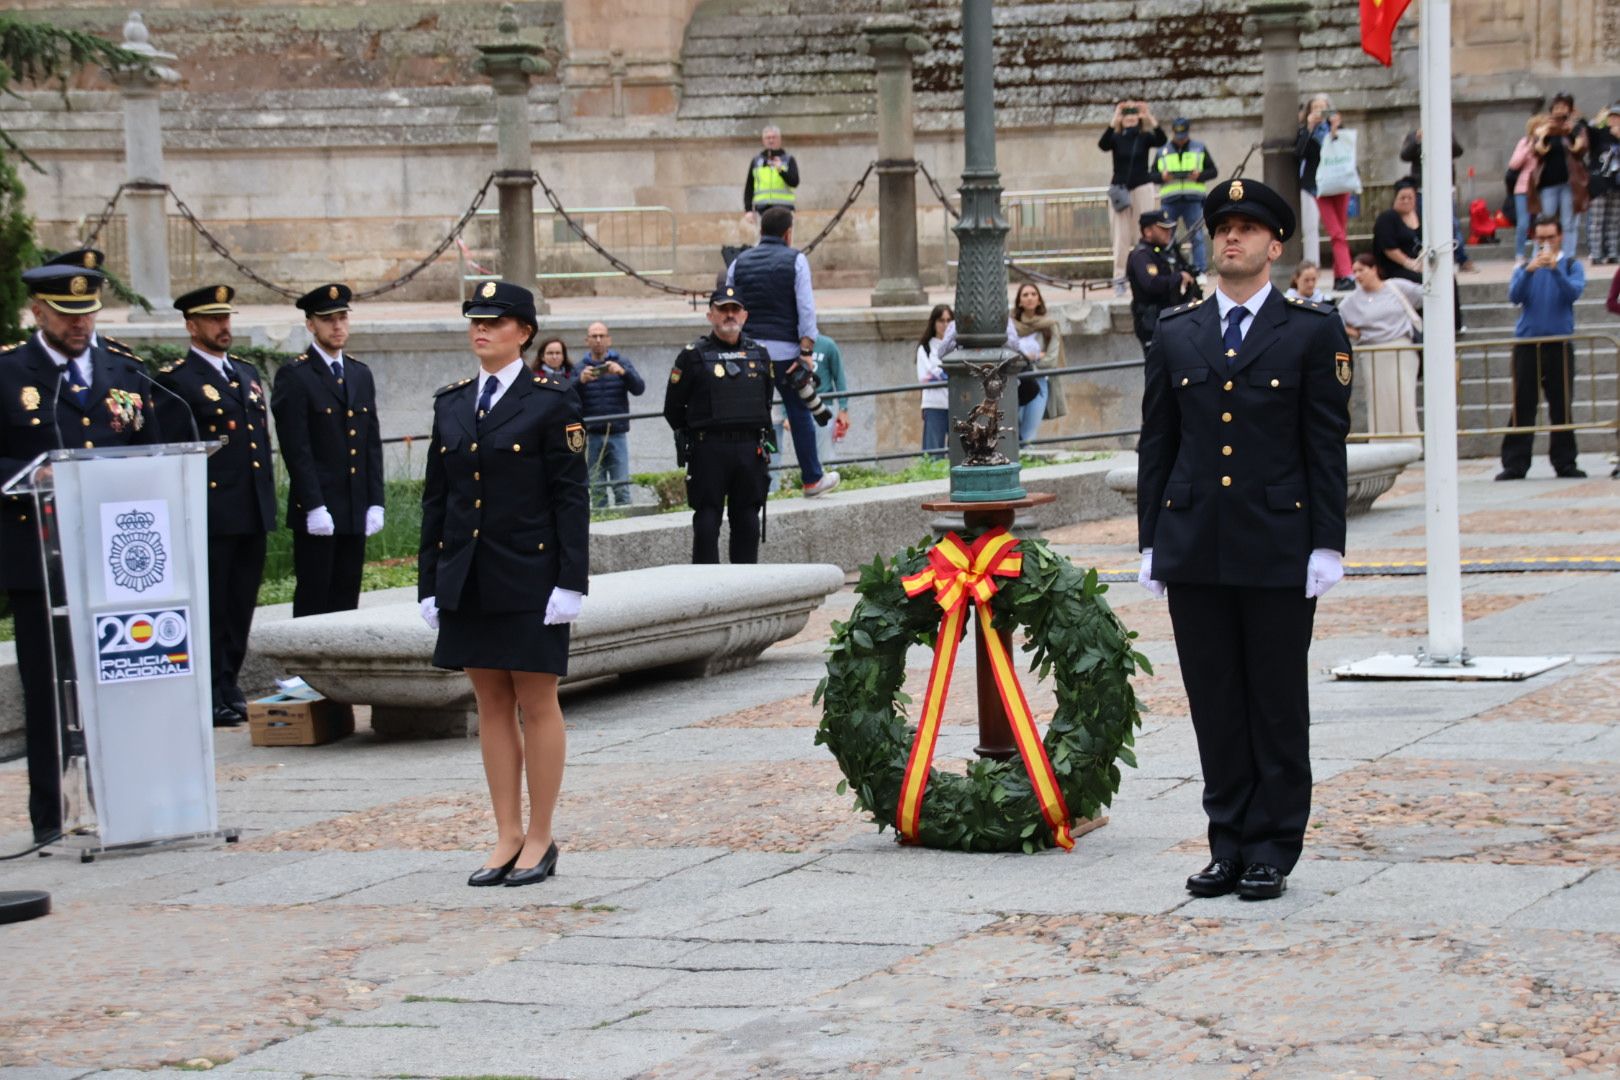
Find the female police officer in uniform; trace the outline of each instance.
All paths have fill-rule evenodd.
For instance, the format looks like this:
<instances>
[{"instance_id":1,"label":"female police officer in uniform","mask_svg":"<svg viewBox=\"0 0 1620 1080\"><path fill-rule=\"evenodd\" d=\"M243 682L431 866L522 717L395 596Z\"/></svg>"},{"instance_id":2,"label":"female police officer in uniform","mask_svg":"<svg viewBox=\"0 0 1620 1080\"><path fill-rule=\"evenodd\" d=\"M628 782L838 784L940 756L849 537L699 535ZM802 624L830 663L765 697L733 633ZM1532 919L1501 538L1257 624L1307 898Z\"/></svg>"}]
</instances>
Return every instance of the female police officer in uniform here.
<instances>
[{"instance_id":1,"label":"female police officer in uniform","mask_svg":"<svg viewBox=\"0 0 1620 1080\"><path fill-rule=\"evenodd\" d=\"M476 696L483 759L499 835L489 861L468 879L471 886L541 883L558 864L551 822L565 766L566 735L557 695L558 677L566 673L570 622L577 617L587 585L589 516L581 407L574 387L541 370L530 372L521 355L538 330L533 296L526 288L490 281L462 306L479 374L437 390L425 488L419 566L419 594L424 620L439 632L434 665L468 672ZM522 821L522 779L527 771L531 817L526 831Z\"/></svg>"}]
</instances>

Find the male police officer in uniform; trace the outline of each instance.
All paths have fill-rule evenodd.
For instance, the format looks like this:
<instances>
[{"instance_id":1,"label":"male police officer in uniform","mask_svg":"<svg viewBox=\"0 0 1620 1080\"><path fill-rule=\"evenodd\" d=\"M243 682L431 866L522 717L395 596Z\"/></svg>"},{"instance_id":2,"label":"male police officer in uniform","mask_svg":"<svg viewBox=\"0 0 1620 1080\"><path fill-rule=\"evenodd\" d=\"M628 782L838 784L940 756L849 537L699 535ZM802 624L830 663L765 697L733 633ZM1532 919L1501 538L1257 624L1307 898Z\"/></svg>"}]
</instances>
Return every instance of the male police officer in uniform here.
<instances>
[{"instance_id":1,"label":"male police officer in uniform","mask_svg":"<svg viewBox=\"0 0 1620 1080\"><path fill-rule=\"evenodd\" d=\"M295 577L293 617L356 609L358 605L366 539L384 526L384 477L374 378L367 367L343 349L348 337L351 290L342 283L319 286L296 301L314 341L303 356L278 370L271 399L277 436L290 478L288 523L293 535Z\"/></svg>"},{"instance_id":2,"label":"male police officer in uniform","mask_svg":"<svg viewBox=\"0 0 1620 1080\"><path fill-rule=\"evenodd\" d=\"M193 290L175 300L192 342L187 356L162 369L158 381L176 396L163 398L157 410L168 434L196 431L196 438L221 443L208 460L208 556L214 725L231 727L246 721L246 701L238 683L265 563L267 534L275 529L276 517L268 394L259 372L249 363L230 355L233 288L219 283Z\"/></svg>"},{"instance_id":3,"label":"male police officer in uniform","mask_svg":"<svg viewBox=\"0 0 1620 1080\"><path fill-rule=\"evenodd\" d=\"M85 249L65 254L23 274L37 331L26 341L0 349L0 481L10 479L39 454L53 449L111 447L164 442L151 405L152 390L139 358L118 342L103 337L92 345L103 277L100 251ZM31 498L10 498L0 506L0 586L6 589L14 618L17 662L23 688L30 795L29 807L36 844L54 839L61 831L61 773L56 722L52 635L45 596L39 528Z\"/></svg>"},{"instance_id":4,"label":"male police officer in uniform","mask_svg":"<svg viewBox=\"0 0 1620 1080\"><path fill-rule=\"evenodd\" d=\"M688 501L693 510L693 563L719 563L719 531L723 509L730 516L730 556L732 563L757 563L761 512L766 496L772 379L770 359L763 346L741 334L748 315L734 289L728 285L713 292L707 314L713 330L686 347L677 357L666 390L664 416L676 434L677 446L686 445Z\"/></svg>"},{"instance_id":5,"label":"male police officer in uniform","mask_svg":"<svg viewBox=\"0 0 1620 1080\"><path fill-rule=\"evenodd\" d=\"M1139 540L1143 555L1139 581L1157 596L1168 590L1171 618L1204 773L1211 863L1187 880L1188 891L1200 897L1236 892L1247 900L1280 897L1301 850L1310 807L1308 653L1317 598L1342 577L1347 496L1346 445L1352 354L1342 322L1330 306L1286 299L1270 284L1270 272L1296 222L1284 199L1258 182L1241 178L1219 187L1205 202L1219 281L1214 297L1165 311L1147 357L1139 456Z\"/></svg>"},{"instance_id":6,"label":"male police officer in uniform","mask_svg":"<svg viewBox=\"0 0 1620 1080\"><path fill-rule=\"evenodd\" d=\"M1196 287L1195 277L1183 266L1170 247L1173 221L1168 211L1161 209L1140 214L1141 241L1127 258L1126 271L1132 294L1131 309L1134 330L1146 356L1161 310L1184 303Z\"/></svg>"}]
</instances>

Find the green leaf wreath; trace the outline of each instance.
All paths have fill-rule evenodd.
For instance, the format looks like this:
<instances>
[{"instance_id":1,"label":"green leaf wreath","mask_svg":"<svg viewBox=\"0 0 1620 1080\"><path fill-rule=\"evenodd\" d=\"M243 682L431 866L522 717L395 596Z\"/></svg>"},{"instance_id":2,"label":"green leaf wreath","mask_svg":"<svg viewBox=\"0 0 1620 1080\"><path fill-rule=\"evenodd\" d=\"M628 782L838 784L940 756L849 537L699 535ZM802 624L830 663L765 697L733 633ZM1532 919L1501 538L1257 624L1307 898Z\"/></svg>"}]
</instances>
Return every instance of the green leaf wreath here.
<instances>
[{"instance_id":1,"label":"green leaf wreath","mask_svg":"<svg viewBox=\"0 0 1620 1080\"><path fill-rule=\"evenodd\" d=\"M1030 672L1038 679L1053 678L1058 705L1044 732L1044 744L1071 814L1094 819L1118 791L1121 777L1117 761L1135 768L1134 731L1140 724L1140 709L1129 680L1138 669L1151 675L1150 662L1131 646L1137 634L1127 630L1103 598L1108 586L1099 582L1095 570L1082 571L1038 539L1021 539L1022 574L1002 581L990 605L996 628L1025 629ZM902 691L907 650L918 643L933 648L942 613L929 592L910 599L902 589L901 578L924 568L928 544L886 562L881 556L862 569L857 591L861 598L847 623L835 623L825 676L815 694L824 707L816 743L829 746L846 778L838 791L853 790L858 808L870 813L881 829L892 826L914 731L904 712L911 698ZM926 847L980 852L1035 851L1053 844L1019 755L1005 761L981 759L970 762L965 775L931 770L922 809L919 842Z\"/></svg>"}]
</instances>

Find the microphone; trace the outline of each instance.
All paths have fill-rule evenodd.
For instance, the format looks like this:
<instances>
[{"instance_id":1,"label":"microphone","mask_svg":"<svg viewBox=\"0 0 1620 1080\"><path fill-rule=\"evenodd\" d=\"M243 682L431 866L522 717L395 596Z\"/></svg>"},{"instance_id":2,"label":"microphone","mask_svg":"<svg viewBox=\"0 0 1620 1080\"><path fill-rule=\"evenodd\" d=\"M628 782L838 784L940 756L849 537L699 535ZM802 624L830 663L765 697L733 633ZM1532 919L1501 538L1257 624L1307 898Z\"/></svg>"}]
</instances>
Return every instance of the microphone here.
<instances>
[{"instance_id":1,"label":"microphone","mask_svg":"<svg viewBox=\"0 0 1620 1080\"><path fill-rule=\"evenodd\" d=\"M63 384L68 374L68 368L64 367L58 370L58 376L55 381L52 403L52 417L58 448L64 450L66 449L59 423L59 402Z\"/></svg>"},{"instance_id":2,"label":"microphone","mask_svg":"<svg viewBox=\"0 0 1620 1080\"><path fill-rule=\"evenodd\" d=\"M148 374L143 365L137 363L134 370L149 384L167 395L179 404L191 427L194 442L201 442L199 429L190 405L179 395ZM154 418L157 413L154 407Z\"/></svg>"}]
</instances>

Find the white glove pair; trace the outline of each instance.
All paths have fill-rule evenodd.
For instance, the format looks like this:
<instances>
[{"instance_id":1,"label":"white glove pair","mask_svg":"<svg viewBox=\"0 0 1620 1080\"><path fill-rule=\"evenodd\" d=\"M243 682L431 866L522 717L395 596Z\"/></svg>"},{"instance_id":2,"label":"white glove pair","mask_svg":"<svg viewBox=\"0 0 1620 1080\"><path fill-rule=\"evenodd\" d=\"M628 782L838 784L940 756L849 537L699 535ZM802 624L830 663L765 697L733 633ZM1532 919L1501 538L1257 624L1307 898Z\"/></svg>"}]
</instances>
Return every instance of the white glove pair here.
<instances>
[{"instance_id":1,"label":"white glove pair","mask_svg":"<svg viewBox=\"0 0 1620 1080\"><path fill-rule=\"evenodd\" d=\"M324 505L309 511L306 518L306 530L310 535L325 537L335 535L335 523L329 511ZM367 509L365 528L365 535L369 537L379 532L384 528L385 518L385 511L383 506L372 506Z\"/></svg>"},{"instance_id":2,"label":"white glove pair","mask_svg":"<svg viewBox=\"0 0 1620 1080\"><path fill-rule=\"evenodd\" d=\"M576 620L581 612L583 595L576 591L559 588L552 589L543 621L548 625L568 624ZM436 604L436 597L427 597L420 601L419 608L422 619L430 629L437 630L439 626L439 610Z\"/></svg>"},{"instance_id":3,"label":"white glove pair","mask_svg":"<svg viewBox=\"0 0 1620 1080\"><path fill-rule=\"evenodd\" d=\"M1341 553L1328 549L1316 549L1311 552L1308 561L1305 594L1307 598L1316 598L1323 595L1344 577ZM1165 583L1154 579L1152 565L1152 548L1144 549L1137 582L1155 597L1162 598L1166 595Z\"/></svg>"}]
</instances>

